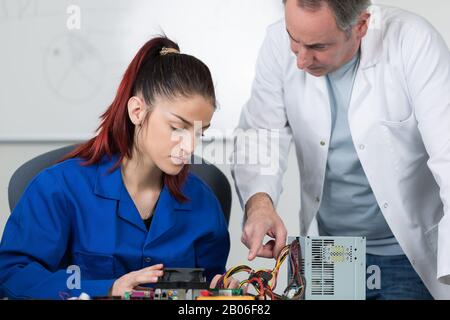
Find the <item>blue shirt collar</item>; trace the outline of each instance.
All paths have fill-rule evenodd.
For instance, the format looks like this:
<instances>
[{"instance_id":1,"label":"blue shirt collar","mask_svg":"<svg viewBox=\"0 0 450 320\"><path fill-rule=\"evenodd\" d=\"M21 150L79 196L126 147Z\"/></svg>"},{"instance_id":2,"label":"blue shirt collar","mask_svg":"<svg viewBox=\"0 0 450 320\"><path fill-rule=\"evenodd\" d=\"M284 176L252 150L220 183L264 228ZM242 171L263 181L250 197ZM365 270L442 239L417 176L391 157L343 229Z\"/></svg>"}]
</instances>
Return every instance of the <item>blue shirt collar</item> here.
<instances>
[{"instance_id":1,"label":"blue shirt collar","mask_svg":"<svg viewBox=\"0 0 450 320\"><path fill-rule=\"evenodd\" d=\"M360 50L358 50L356 54L351 58L351 60L346 63L336 70L327 75L328 76L330 80L334 80L341 79L348 73L351 71L355 71L360 60Z\"/></svg>"}]
</instances>

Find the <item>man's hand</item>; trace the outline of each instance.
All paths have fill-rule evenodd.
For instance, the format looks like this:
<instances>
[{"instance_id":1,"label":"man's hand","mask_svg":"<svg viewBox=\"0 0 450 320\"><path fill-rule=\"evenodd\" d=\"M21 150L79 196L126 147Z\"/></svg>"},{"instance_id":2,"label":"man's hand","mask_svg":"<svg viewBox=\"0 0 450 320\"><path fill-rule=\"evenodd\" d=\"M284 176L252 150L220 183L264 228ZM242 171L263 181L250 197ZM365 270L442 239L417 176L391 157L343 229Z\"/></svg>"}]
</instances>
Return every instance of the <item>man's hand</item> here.
<instances>
[{"instance_id":1,"label":"man's hand","mask_svg":"<svg viewBox=\"0 0 450 320\"><path fill-rule=\"evenodd\" d=\"M253 260L256 256L260 257L273 258L277 257L279 253L286 243L287 231L281 219L275 210L272 201L268 195L264 193L257 193L250 198L246 204L245 209L246 218L243 230L241 241L250 249L249 251L248 260ZM265 234L274 239L269 241L263 245L263 241Z\"/></svg>"}]
</instances>

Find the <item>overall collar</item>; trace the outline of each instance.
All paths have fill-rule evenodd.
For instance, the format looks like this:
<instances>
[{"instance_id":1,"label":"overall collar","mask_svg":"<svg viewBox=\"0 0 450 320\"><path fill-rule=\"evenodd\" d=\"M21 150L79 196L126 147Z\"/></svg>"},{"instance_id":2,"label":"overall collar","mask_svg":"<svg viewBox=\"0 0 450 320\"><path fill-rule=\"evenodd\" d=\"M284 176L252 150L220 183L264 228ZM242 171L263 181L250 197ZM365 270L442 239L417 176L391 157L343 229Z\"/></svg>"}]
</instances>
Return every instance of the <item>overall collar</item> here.
<instances>
[{"instance_id":1,"label":"overall collar","mask_svg":"<svg viewBox=\"0 0 450 320\"><path fill-rule=\"evenodd\" d=\"M123 182L120 165L112 171L111 170L119 159L116 154L110 158L105 156L98 165L96 180L94 188L94 193L100 197L118 201L117 212L118 216L134 225L143 231L148 232L136 207ZM182 203L176 200L171 194L167 187L163 186L161 193L154 212L154 216L152 224L157 224L158 228L155 231L154 238L160 236L174 225L176 221L176 211L192 211L192 201Z\"/></svg>"}]
</instances>

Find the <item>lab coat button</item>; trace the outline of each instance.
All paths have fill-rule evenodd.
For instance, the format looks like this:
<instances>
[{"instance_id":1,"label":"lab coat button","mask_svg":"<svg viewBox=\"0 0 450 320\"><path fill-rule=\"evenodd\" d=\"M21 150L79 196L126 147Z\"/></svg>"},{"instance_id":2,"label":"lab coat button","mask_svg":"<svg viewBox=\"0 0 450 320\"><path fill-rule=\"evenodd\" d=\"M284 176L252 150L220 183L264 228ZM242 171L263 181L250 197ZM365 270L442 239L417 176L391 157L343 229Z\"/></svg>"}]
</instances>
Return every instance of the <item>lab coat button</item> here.
<instances>
[{"instance_id":1,"label":"lab coat button","mask_svg":"<svg viewBox=\"0 0 450 320\"><path fill-rule=\"evenodd\" d=\"M320 202L320 197L316 197L315 201L318 203Z\"/></svg>"},{"instance_id":2,"label":"lab coat button","mask_svg":"<svg viewBox=\"0 0 450 320\"><path fill-rule=\"evenodd\" d=\"M389 207L388 203L384 203L383 208L386 209Z\"/></svg>"},{"instance_id":3,"label":"lab coat button","mask_svg":"<svg viewBox=\"0 0 450 320\"><path fill-rule=\"evenodd\" d=\"M359 147L360 150L364 150L365 149L365 145L364 144L360 144Z\"/></svg>"},{"instance_id":4,"label":"lab coat button","mask_svg":"<svg viewBox=\"0 0 450 320\"><path fill-rule=\"evenodd\" d=\"M322 140L321 142L320 140L320 145L323 146L327 145L326 144L326 142Z\"/></svg>"}]
</instances>

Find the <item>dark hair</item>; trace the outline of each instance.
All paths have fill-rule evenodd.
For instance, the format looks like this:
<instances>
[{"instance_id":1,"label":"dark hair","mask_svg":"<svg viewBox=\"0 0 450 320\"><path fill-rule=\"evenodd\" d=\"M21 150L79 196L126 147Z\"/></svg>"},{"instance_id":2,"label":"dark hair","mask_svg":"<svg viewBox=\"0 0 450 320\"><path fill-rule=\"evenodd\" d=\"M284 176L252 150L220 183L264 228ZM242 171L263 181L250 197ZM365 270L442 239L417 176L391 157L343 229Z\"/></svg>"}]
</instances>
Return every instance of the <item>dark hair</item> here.
<instances>
[{"instance_id":1,"label":"dark hair","mask_svg":"<svg viewBox=\"0 0 450 320\"><path fill-rule=\"evenodd\" d=\"M333 12L335 16L337 26L343 31L348 34L350 31L352 26L356 23L359 16L362 13L371 5L371 0L296 0L298 5L303 8L313 10L317 10L321 8L323 4L327 4ZM283 0L283 3L286 4L286 0Z\"/></svg>"},{"instance_id":2,"label":"dark hair","mask_svg":"<svg viewBox=\"0 0 450 320\"><path fill-rule=\"evenodd\" d=\"M84 165L89 165L100 162L105 155L111 158L113 154L118 154L119 158L111 170L116 169L125 157L131 158L134 144L135 125L131 121L128 115L128 101L132 96L141 93L147 105L151 106L157 96L172 98L179 96L187 97L198 94L210 101L212 105L216 107L215 91L210 71L204 63L192 56L179 53L160 54L163 48L179 49L178 45L166 37L158 37L150 40L140 49L128 67L120 84L113 102L101 117L101 122L96 136L78 147L72 152L65 156L61 161L72 158L79 157L85 160ZM182 186L188 175L189 167L187 164L177 176L163 175L164 183L168 188L173 196L179 201L188 200L181 192Z\"/></svg>"}]
</instances>

